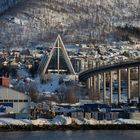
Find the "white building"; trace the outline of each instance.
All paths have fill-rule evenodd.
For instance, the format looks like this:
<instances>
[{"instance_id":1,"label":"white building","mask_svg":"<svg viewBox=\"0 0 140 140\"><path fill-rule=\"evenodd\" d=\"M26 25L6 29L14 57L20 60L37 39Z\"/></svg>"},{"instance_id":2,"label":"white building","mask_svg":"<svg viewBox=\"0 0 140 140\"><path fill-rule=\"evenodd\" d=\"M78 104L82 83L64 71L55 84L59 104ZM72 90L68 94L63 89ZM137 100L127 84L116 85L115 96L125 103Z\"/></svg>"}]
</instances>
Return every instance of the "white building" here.
<instances>
[{"instance_id":1,"label":"white building","mask_svg":"<svg viewBox=\"0 0 140 140\"><path fill-rule=\"evenodd\" d=\"M30 104L31 100L29 96L22 93L9 88L4 87L0 86L0 112L6 113L9 114L7 113L21 114L25 114L29 116L30 110Z\"/></svg>"}]
</instances>

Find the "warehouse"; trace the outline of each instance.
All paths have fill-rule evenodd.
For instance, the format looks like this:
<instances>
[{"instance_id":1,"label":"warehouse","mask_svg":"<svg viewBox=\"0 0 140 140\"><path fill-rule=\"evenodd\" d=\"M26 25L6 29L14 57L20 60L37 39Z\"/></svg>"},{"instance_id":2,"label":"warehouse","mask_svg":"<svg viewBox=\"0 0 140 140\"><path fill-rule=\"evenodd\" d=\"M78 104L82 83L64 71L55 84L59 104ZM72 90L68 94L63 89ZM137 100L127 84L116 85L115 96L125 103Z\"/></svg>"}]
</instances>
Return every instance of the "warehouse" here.
<instances>
[{"instance_id":1,"label":"warehouse","mask_svg":"<svg viewBox=\"0 0 140 140\"><path fill-rule=\"evenodd\" d=\"M7 114L18 114L18 116L24 116L24 118L26 118L25 116L28 116L29 118L30 110L30 101L31 101L29 96L22 93L9 88L8 88L1 86L0 87L0 112L1 112L0 114L4 113Z\"/></svg>"}]
</instances>

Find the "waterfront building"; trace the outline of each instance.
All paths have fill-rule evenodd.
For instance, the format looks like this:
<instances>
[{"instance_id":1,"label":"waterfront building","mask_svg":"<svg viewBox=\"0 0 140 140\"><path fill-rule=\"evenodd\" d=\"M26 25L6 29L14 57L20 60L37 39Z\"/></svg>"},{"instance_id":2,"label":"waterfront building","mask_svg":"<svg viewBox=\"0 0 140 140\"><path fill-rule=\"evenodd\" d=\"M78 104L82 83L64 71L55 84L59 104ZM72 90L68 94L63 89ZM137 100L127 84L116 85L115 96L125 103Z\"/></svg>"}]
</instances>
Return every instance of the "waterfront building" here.
<instances>
[{"instance_id":1,"label":"waterfront building","mask_svg":"<svg viewBox=\"0 0 140 140\"><path fill-rule=\"evenodd\" d=\"M29 96L22 93L9 88L8 88L1 86L0 87L0 114L15 114L17 115L22 117L20 118L25 118L29 117L30 111L30 104L31 100Z\"/></svg>"}]
</instances>

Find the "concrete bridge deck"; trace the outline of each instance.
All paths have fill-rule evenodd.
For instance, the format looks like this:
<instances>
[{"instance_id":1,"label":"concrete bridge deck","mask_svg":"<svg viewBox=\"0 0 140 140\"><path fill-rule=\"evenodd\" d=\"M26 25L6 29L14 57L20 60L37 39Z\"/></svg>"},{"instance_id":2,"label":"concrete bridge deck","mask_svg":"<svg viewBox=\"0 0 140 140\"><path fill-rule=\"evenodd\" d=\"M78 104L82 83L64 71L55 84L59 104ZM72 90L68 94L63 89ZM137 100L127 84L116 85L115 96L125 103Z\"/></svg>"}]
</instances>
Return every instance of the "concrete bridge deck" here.
<instances>
[{"instance_id":1,"label":"concrete bridge deck","mask_svg":"<svg viewBox=\"0 0 140 140\"><path fill-rule=\"evenodd\" d=\"M115 71L115 70L128 68L131 67L129 68L134 67L136 67L140 65L140 60L138 61L132 61L123 63L119 63L112 65L105 65L98 67L86 70L80 73L79 74L79 81L83 81L84 82L89 78L97 74L98 74L111 71Z\"/></svg>"}]
</instances>

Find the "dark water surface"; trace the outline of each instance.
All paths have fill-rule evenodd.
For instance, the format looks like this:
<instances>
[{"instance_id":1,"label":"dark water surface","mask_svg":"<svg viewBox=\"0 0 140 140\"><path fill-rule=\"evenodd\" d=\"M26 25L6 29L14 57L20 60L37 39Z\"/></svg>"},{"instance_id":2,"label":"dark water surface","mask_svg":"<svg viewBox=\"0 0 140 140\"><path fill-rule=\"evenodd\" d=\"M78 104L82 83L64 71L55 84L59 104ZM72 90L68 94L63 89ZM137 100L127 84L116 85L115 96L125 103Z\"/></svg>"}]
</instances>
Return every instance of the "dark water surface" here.
<instances>
[{"instance_id":1,"label":"dark water surface","mask_svg":"<svg viewBox=\"0 0 140 140\"><path fill-rule=\"evenodd\" d=\"M13 132L0 132L0 140L140 140L140 130L124 130L126 131L119 130L115 131L117 130L94 130L80 131L82 130L76 131L72 131L68 130L70 131L35 131L19 132L21 131Z\"/></svg>"}]
</instances>

